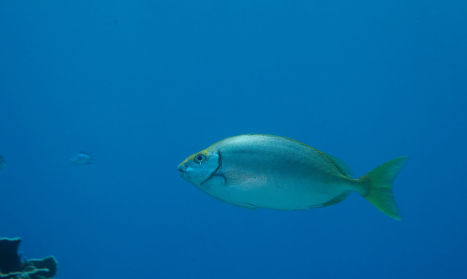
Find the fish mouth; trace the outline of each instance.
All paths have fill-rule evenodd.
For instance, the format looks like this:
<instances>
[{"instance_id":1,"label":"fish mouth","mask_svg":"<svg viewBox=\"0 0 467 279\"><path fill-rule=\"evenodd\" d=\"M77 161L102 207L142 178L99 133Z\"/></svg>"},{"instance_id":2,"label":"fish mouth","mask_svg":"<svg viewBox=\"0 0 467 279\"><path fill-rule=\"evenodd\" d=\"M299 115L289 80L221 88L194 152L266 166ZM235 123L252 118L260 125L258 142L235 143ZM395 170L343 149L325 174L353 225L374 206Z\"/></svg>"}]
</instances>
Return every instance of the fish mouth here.
<instances>
[{"instance_id":1,"label":"fish mouth","mask_svg":"<svg viewBox=\"0 0 467 279\"><path fill-rule=\"evenodd\" d=\"M181 164L178 166L178 170L181 172L180 176L184 176L182 175L186 172L187 168L185 165Z\"/></svg>"}]
</instances>

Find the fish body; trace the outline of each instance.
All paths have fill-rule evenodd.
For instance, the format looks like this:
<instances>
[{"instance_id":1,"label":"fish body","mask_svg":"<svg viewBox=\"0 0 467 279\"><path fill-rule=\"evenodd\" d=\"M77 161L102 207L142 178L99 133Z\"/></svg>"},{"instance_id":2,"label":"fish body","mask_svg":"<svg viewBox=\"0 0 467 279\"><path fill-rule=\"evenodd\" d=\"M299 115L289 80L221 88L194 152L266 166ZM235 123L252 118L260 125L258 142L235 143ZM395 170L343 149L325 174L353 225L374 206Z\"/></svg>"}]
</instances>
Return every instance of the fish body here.
<instances>
[{"instance_id":1,"label":"fish body","mask_svg":"<svg viewBox=\"0 0 467 279\"><path fill-rule=\"evenodd\" d=\"M73 157L71 159L72 162L77 165L84 165L91 164L96 161L95 158L95 156L88 152L80 152Z\"/></svg>"},{"instance_id":2,"label":"fish body","mask_svg":"<svg viewBox=\"0 0 467 279\"><path fill-rule=\"evenodd\" d=\"M298 210L322 207L338 203L344 200L351 191L355 191L369 200L385 213L396 219L401 219L400 214L392 195L392 181L408 160L408 156L399 158L382 165L383 171L377 171L373 175L369 174L358 179L351 178L352 173L350 168L344 163L336 158L300 142L287 138L269 135L251 134L228 138L212 145L206 149L189 157L179 165L181 176L206 193L218 199L231 204L252 209L265 208L280 210ZM378 180L382 175L385 180L390 179L389 188L387 181L377 187L373 187L371 178ZM381 193L385 197L381 201Z\"/></svg>"},{"instance_id":3,"label":"fish body","mask_svg":"<svg viewBox=\"0 0 467 279\"><path fill-rule=\"evenodd\" d=\"M5 163L4 164L4 159L0 154L0 169L2 169L3 168Z\"/></svg>"}]
</instances>

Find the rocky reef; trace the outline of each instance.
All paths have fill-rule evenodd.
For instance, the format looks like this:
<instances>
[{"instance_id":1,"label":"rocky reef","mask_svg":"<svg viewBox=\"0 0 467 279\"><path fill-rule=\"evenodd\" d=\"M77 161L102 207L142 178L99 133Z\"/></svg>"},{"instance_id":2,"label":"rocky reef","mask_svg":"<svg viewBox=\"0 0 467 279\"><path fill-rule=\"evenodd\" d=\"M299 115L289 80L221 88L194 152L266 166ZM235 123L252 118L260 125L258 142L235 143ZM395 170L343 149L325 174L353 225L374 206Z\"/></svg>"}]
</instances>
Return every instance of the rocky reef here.
<instances>
[{"instance_id":1,"label":"rocky reef","mask_svg":"<svg viewBox=\"0 0 467 279\"><path fill-rule=\"evenodd\" d=\"M47 279L52 278L56 275L57 269L57 262L53 256L51 256L41 259L22 260L17 251L21 242L21 238L0 238L0 279Z\"/></svg>"}]
</instances>

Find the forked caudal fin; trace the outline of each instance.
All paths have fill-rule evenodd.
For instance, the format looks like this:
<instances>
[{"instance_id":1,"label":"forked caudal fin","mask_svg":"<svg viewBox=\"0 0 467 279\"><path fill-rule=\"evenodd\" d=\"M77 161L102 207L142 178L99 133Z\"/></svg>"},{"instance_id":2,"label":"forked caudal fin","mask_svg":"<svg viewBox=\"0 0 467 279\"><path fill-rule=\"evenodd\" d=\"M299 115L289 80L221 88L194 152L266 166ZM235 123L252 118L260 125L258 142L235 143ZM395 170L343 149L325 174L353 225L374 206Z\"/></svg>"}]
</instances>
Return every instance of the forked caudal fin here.
<instances>
[{"instance_id":1,"label":"forked caudal fin","mask_svg":"<svg viewBox=\"0 0 467 279\"><path fill-rule=\"evenodd\" d=\"M399 157L383 164L358 179L369 185L368 191L362 196L365 198L375 206L382 212L391 217L397 220L403 220L393 195L393 183L396 177L409 160L409 157Z\"/></svg>"}]
</instances>

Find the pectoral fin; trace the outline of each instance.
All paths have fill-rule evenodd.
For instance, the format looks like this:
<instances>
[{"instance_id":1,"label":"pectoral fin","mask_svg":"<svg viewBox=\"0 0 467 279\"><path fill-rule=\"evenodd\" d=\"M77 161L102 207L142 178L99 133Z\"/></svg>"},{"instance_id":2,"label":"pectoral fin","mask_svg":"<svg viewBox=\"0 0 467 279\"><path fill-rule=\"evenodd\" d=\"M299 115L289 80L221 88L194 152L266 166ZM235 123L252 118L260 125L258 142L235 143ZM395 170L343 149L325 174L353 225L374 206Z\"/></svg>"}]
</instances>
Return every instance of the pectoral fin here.
<instances>
[{"instance_id":1,"label":"pectoral fin","mask_svg":"<svg viewBox=\"0 0 467 279\"><path fill-rule=\"evenodd\" d=\"M252 210L256 210L257 208L256 206L246 203L236 203L238 204L234 204L240 207L246 208Z\"/></svg>"}]
</instances>

